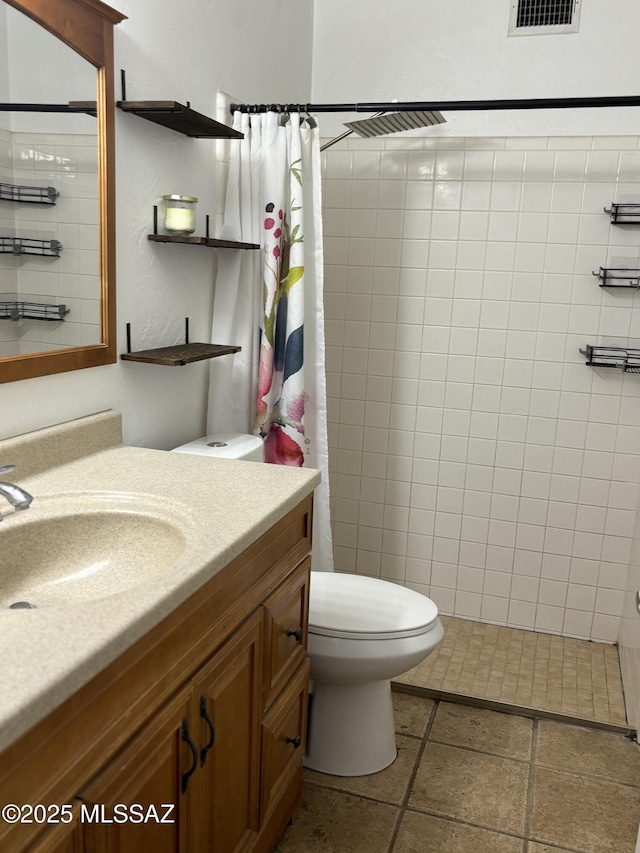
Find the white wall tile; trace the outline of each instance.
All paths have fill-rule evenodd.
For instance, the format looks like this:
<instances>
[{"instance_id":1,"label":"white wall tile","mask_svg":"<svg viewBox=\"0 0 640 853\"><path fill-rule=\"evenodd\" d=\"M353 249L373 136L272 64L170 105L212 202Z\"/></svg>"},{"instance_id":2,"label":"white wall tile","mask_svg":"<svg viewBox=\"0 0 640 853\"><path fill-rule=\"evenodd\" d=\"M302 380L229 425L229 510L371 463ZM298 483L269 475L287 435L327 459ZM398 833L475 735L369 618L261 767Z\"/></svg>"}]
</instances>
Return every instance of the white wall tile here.
<instances>
[{"instance_id":1,"label":"white wall tile","mask_svg":"<svg viewBox=\"0 0 640 853\"><path fill-rule=\"evenodd\" d=\"M373 141L326 154L325 205L326 318L331 399L330 449L338 567L386 577L428 591L443 610L463 617L610 642L617 638L640 485L640 384L633 376L587 369L577 349L592 341L640 336L635 293L600 289L591 272L610 258L640 256L640 232L613 227L601 209L621 194L637 192L638 140L628 149L629 138L552 138L490 140L418 140Z\"/></svg>"}]
</instances>

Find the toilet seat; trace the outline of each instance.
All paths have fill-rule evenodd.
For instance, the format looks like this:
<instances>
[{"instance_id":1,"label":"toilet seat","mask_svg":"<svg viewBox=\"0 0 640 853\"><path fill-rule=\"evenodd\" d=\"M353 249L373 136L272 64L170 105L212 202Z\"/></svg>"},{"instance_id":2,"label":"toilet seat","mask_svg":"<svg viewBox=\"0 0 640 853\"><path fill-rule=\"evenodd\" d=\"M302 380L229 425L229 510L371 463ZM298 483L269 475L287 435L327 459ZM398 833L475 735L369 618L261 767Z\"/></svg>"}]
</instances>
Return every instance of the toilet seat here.
<instances>
[{"instance_id":1,"label":"toilet seat","mask_svg":"<svg viewBox=\"0 0 640 853\"><path fill-rule=\"evenodd\" d=\"M439 624L437 605L427 597L408 588L386 581L361 575L321 572L312 572L309 612L309 632L316 635L353 640L390 640L416 636L426 633Z\"/></svg>"}]
</instances>

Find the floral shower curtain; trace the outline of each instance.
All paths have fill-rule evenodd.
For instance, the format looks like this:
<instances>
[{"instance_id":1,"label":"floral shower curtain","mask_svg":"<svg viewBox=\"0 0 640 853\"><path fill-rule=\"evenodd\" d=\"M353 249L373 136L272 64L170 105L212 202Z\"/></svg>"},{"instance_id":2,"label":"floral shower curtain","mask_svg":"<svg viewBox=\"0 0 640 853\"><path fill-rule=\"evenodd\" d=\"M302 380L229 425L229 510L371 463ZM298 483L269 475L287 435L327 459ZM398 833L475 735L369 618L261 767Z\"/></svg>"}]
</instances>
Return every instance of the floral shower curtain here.
<instances>
[{"instance_id":1,"label":"floral shower curtain","mask_svg":"<svg viewBox=\"0 0 640 853\"><path fill-rule=\"evenodd\" d=\"M334 570L330 529L323 298L323 274L319 130L312 119L302 119L295 113L285 119L277 113L254 115L235 113L233 126L245 135L231 150L223 238L259 243L262 251L219 252L213 320L213 342L239 343L243 352L211 362L207 432L252 431L265 438L265 460L269 463L319 468L323 479L315 494L313 570Z\"/></svg>"}]
</instances>

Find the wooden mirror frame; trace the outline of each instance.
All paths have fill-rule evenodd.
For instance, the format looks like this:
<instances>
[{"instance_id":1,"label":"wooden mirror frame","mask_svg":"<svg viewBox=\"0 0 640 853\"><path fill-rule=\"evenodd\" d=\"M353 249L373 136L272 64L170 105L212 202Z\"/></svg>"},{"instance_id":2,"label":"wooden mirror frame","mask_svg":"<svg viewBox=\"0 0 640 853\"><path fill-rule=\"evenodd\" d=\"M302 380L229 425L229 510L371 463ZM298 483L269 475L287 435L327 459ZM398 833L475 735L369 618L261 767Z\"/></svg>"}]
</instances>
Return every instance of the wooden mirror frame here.
<instances>
[{"instance_id":1,"label":"wooden mirror frame","mask_svg":"<svg viewBox=\"0 0 640 853\"><path fill-rule=\"evenodd\" d=\"M96 108L98 148L100 283L101 315L101 343L30 354L0 358L0 383L8 382L108 364L116 362L115 206L115 145L113 27L127 17L98 0L11 0L3 1L22 12L62 41L97 68Z\"/></svg>"}]
</instances>

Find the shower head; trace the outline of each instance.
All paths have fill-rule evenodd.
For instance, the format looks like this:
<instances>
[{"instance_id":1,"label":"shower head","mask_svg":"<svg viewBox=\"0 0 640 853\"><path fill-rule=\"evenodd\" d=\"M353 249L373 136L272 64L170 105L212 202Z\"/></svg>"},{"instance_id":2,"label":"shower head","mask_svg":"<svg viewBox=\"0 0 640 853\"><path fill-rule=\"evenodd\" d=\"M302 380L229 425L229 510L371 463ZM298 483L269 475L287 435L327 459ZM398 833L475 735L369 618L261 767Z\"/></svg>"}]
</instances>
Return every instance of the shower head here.
<instances>
[{"instance_id":1,"label":"shower head","mask_svg":"<svg viewBox=\"0 0 640 853\"><path fill-rule=\"evenodd\" d=\"M343 123L352 131L363 137L374 137L446 123L446 120L439 111L407 111L405 112L391 112L377 114L369 118Z\"/></svg>"}]
</instances>

